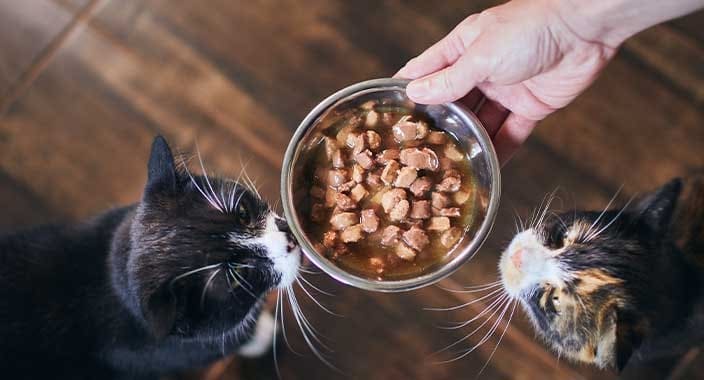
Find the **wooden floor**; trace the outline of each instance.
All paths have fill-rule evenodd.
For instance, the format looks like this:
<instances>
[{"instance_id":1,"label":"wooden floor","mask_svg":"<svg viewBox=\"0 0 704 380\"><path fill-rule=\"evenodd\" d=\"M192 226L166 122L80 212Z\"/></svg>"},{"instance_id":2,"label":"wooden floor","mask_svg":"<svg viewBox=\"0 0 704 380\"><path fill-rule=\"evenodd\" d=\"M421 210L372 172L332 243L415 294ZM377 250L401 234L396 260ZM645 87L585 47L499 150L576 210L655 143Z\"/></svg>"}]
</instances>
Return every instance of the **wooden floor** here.
<instances>
[{"instance_id":1,"label":"wooden floor","mask_svg":"<svg viewBox=\"0 0 704 380\"><path fill-rule=\"evenodd\" d=\"M223 174L236 175L244 161L268 198L276 200L282 155L295 126L318 101L335 90L356 81L392 75L404 62L438 39L465 16L493 4L494 0L446 1L441 7L429 1L300 1L46 0L0 0L0 228L6 229L55 220L80 219L110 207L137 201L145 179L145 164L151 139L159 132L183 150L192 150L196 138L208 166ZM497 259L512 231L514 210L525 216L547 192L559 187L563 208L601 208L622 184L620 201L704 165L704 14L700 13L644 32L627 42L599 80L573 104L545 120L503 172L504 189L501 210L493 234L478 256L444 284L448 286L479 284L495 280ZM337 294L324 300L345 318L330 317L308 301L304 306L310 318L328 338L335 351L332 361L352 379L473 379L494 349L495 339L462 360L449 364L435 364L429 354L470 332L439 330L436 326L451 319L469 319L482 308L481 304L452 315L422 310L429 306L448 306L470 299L435 287L400 295L376 294L343 287L320 275L314 281ZM522 313L518 314L481 378L488 379L609 379L615 375L557 360L535 338ZM282 349L280 364L283 380L344 378L314 358L288 318L290 342L303 357ZM275 379L271 357L254 362L231 359L186 376L214 379ZM683 378L696 372L680 369Z\"/></svg>"}]
</instances>

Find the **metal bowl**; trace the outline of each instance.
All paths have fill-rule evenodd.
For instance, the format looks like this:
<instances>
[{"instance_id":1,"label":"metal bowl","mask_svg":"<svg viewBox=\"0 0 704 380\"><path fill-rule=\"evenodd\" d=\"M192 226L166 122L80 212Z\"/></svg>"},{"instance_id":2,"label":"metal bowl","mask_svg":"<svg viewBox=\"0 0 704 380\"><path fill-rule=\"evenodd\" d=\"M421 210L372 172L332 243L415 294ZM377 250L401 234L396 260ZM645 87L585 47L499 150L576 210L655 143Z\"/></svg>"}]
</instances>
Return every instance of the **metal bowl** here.
<instances>
[{"instance_id":1,"label":"metal bowl","mask_svg":"<svg viewBox=\"0 0 704 380\"><path fill-rule=\"evenodd\" d=\"M440 262L411 277L386 280L365 277L345 271L314 248L314 242L310 241L304 230L300 220L302 216L300 208L305 208L307 192L300 185L302 176L306 175L303 170L305 160L314 148L319 123L333 110L361 104L369 100L380 101L390 105L414 105L406 96L405 90L408 80L385 78L365 81L342 89L324 100L313 109L300 124L289 144L285 154L282 171L281 194L284 212L291 230L301 246L304 253L315 265L340 282L368 290L387 292L407 291L432 284L448 276L473 257L485 240L493 225L500 200L500 166L490 139L481 123L474 114L459 103L450 103L439 105L428 105L414 104L415 110L424 113L427 118L433 121L435 126L453 135L460 143L475 174L478 198L474 219L466 233L452 251Z\"/></svg>"}]
</instances>

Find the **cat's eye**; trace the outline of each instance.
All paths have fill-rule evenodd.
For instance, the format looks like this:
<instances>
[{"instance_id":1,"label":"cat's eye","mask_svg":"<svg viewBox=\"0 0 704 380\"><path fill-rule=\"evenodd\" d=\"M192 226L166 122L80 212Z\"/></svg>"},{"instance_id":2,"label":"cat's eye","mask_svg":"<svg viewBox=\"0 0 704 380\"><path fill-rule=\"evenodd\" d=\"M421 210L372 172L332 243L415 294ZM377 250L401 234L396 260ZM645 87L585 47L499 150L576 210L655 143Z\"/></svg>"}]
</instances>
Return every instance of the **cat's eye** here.
<instances>
[{"instance_id":1,"label":"cat's eye","mask_svg":"<svg viewBox=\"0 0 704 380\"><path fill-rule=\"evenodd\" d=\"M240 223L245 224L250 224L251 222L251 215L248 208L245 203L246 202L240 202L237 208L236 213L238 219Z\"/></svg>"}]
</instances>

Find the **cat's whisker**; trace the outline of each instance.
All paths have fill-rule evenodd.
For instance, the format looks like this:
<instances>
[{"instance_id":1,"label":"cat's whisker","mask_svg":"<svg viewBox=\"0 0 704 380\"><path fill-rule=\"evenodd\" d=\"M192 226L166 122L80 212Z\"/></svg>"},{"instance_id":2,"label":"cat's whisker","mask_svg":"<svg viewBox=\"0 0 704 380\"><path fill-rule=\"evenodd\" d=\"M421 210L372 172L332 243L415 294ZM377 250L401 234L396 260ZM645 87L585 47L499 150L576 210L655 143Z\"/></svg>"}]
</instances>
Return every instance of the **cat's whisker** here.
<instances>
[{"instance_id":1,"label":"cat's whisker","mask_svg":"<svg viewBox=\"0 0 704 380\"><path fill-rule=\"evenodd\" d=\"M499 288L483 296L462 304L447 308L426 308L423 310L434 311L442 311L444 312L457 310L468 306L481 301L499 293L500 294L504 292L503 288Z\"/></svg>"},{"instance_id":2,"label":"cat's whisker","mask_svg":"<svg viewBox=\"0 0 704 380\"><path fill-rule=\"evenodd\" d=\"M237 188L237 181L233 181L229 192L228 201L228 208L229 206L228 212L232 212L234 210L234 206L235 202L234 201Z\"/></svg>"},{"instance_id":3,"label":"cat's whisker","mask_svg":"<svg viewBox=\"0 0 704 380\"><path fill-rule=\"evenodd\" d=\"M298 351L294 350L288 339L285 327L285 318L284 320L285 305L283 300L283 296L279 288L277 291L277 298L276 305L277 311L280 307L280 316L282 332L286 346L288 347L290 351L299 356L303 356Z\"/></svg>"},{"instance_id":4,"label":"cat's whisker","mask_svg":"<svg viewBox=\"0 0 704 380\"><path fill-rule=\"evenodd\" d=\"M216 275L219 274L222 268L219 268L213 272L210 276L206 282L200 297L200 307L202 311L204 308L206 295L209 288Z\"/></svg>"},{"instance_id":5,"label":"cat's whisker","mask_svg":"<svg viewBox=\"0 0 704 380\"><path fill-rule=\"evenodd\" d=\"M514 300L512 309L505 326L500 336L496 345L489 356L489 357L477 375L477 379L481 375L488 365L499 346L510 325L513 316L517 305L519 300Z\"/></svg>"},{"instance_id":6,"label":"cat's whisker","mask_svg":"<svg viewBox=\"0 0 704 380\"><path fill-rule=\"evenodd\" d=\"M212 196L216 202L220 206L219 208L222 212L225 208L224 203L218 198L210 181L208 173L205 168L199 148L197 141L196 144L196 148L197 156L204 178Z\"/></svg>"},{"instance_id":7,"label":"cat's whisker","mask_svg":"<svg viewBox=\"0 0 704 380\"><path fill-rule=\"evenodd\" d=\"M281 322L282 330L284 325L283 312L279 309L279 304L282 297L281 291L279 288L277 291L277 300L275 308L275 313L273 333L272 350L273 358L275 366L275 371L278 379L281 379L280 369L278 364L277 347L276 340L277 342L278 328L278 317L281 316ZM284 338L287 343L287 341L284 333Z\"/></svg>"},{"instance_id":8,"label":"cat's whisker","mask_svg":"<svg viewBox=\"0 0 704 380\"><path fill-rule=\"evenodd\" d=\"M439 328L447 330L453 330L463 328L467 326L477 320L491 311L499 304L504 302L509 295L505 294L496 298L483 310L478 314L472 318L466 321L460 323L455 326L439 327Z\"/></svg>"},{"instance_id":9,"label":"cat's whisker","mask_svg":"<svg viewBox=\"0 0 704 380\"><path fill-rule=\"evenodd\" d=\"M466 340L470 338L489 322L499 311L503 307L511 301L504 301L504 303L499 304L500 306L495 308L491 314L487 317L483 323L482 323L469 333L456 341L440 350L435 352L434 355L437 355L448 350ZM452 361L458 360L460 358L458 358L448 361L442 361L438 364L448 363Z\"/></svg>"},{"instance_id":10,"label":"cat's whisker","mask_svg":"<svg viewBox=\"0 0 704 380\"><path fill-rule=\"evenodd\" d=\"M316 357L327 366L339 373L343 373L338 368L334 366L316 346L315 341L323 348L331 352L331 350L323 343L320 340L317 336L315 329L310 326L302 311L298 305L295 296L291 287L287 287L285 290L288 296L292 312L304 339L311 350Z\"/></svg>"},{"instance_id":11,"label":"cat's whisker","mask_svg":"<svg viewBox=\"0 0 704 380\"><path fill-rule=\"evenodd\" d=\"M630 198L617 214L614 217L614 218L603 227L601 228L597 231L589 235L585 240L589 241L597 237L604 231L614 223L622 214L630 204L635 198L635 194L634 196Z\"/></svg>"},{"instance_id":12,"label":"cat's whisker","mask_svg":"<svg viewBox=\"0 0 704 380\"><path fill-rule=\"evenodd\" d=\"M255 294L253 293L251 285L242 277L244 276L239 275L237 271L235 270L230 269L230 273L234 276L236 280L241 286L241 288L253 298L257 298Z\"/></svg>"},{"instance_id":13,"label":"cat's whisker","mask_svg":"<svg viewBox=\"0 0 704 380\"><path fill-rule=\"evenodd\" d=\"M333 312L323 305L316 299L312 296L312 295L305 287L302 282L300 282L298 278L295 281L308 297L323 310L328 313L335 316L339 317L343 317L343 316L334 312Z\"/></svg>"},{"instance_id":14,"label":"cat's whisker","mask_svg":"<svg viewBox=\"0 0 704 380\"><path fill-rule=\"evenodd\" d=\"M328 296L335 297L335 294L328 292L325 291L321 289L305 278L305 277L301 275L297 278L303 281L314 289L320 293L321 293Z\"/></svg>"},{"instance_id":15,"label":"cat's whisker","mask_svg":"<svg viewBox=\"0 0 704 380\"><path fill-rule=\"evenodd\" d=\"M554 212L551 211L550 214L557 219L563 229L567 231L568 227L564 220L558 213Z\"/></svg>"},{"instance_id":16,"label":"cat's whisker","mask_svg":"<svg viewBox=\"0 0 704 380\"><path fill-rule=\"evenodd\" d=\"M170 281L169 285L171 290L173 290L173 285L178 281L184 278L197 273L208 270L220 267L222 265L219 263L215 264L213 264L194 269L179 275L175 277Z\"/></svg>"},{"instance_id":17,"label":"cat's whisker","mask_svg":"<svg viewBox=\"0 0 704 380\"><path fill-rule=\"evenodd\" d=\"M289 297L290 304L295 311L294 314L298 315L303 325L306 329L311 335L322 347L328 351L332 352L332 350L322 341L320 337L327 338L325 335L321 334L318 330L314 328L305 315L302 310L292 287L290 285L287 290Z\"/></svg>"},{"instance_id":18,"label":"cat's whisker","mask_svg":"<svg viewBox=\"0 0 704 380\"><path fill-rule=\"evenodd\" d=\"M201 195L206 199L208 203L216 209L221 212L224 212L222 208L204 191L198 183L190 172L188 168L187 164L184 163L184 168L186 173L190 179L192 183Z\"/></svg>"},{"instance_id":19,"label":"cat's whisker","mask_svg":"<svg viewBox=\"0 0 704 380\"><path fill-rule=\"evenodd\" d=\"M256 186L247 172L245 167L242 168L243 178L244 180L247 185L248 189L257 195L257 197L262 198Z\"/></svg>"},{"instance_id":20,"label":"cat's whisker","mask_svg":"<svg viewBox=\"0 0 704 380\"><path fill-rule=\"evenodd\" d=\"M319 271L314 271L306 268L300 267L298 270L303 273L314 275L318 275L322 273Z\"/></svg>"},{"instance_id":21,"label":"cat's whisker","mask_svg":"<svg viewBox=\"0 0 704 380\"><path fill-rule=\"evenodd\" d=\"M623 185L621 185L612 197L603 210L599 215L589 227L585 233L585 236L590 236L593 230L598 223L608 210L612 204L618 196L623 188Z\"/></svg>"},{"instance_id":22,"label":"cat's whisker","mask_svg":"<svg viewBox=\"0 0 704 380\"><path fill-rule=\"evenodd\" d=\"M493 282L479 285L463 286L462 289L454 289L448 288L438 284L437 287L443 290L456 293L469 293L485 291L485 290L497 287L497 286L501 286L501 281L497 281Z\"/></svg>"},{"instance_id":23,"label":"cat's whisker","mask_svg":"<svg viewBox=\"0 0 704 380\"><path fill-rule=\"evenodd\" d=\"M520 230L520 231L524 231L526 229L526 225L524 221L521 217L517 210L514 207L514 211L516 218L517 218L521 229Z\"/></svg>"},{"instance_id":24,"label":"cat's whisker","mask_svg":"<svg viewBox=\"0 0 704 380\"><path fill-rule=\"evenodd\" d=\"M473 346L471 348L459 351L459 356L454 358L439 362L439 364L445 364L453 362L462 359L470 354L490 339L502 321L504 316L511 304L509 300L502 305L501 313L496 319L492 325L482 338ZM469 335L462 340L468 339L472 335L477 332L479 328L478 328ZM482 325L482 326L491 320L490 316Z\"/></svg>"}]
</instances>

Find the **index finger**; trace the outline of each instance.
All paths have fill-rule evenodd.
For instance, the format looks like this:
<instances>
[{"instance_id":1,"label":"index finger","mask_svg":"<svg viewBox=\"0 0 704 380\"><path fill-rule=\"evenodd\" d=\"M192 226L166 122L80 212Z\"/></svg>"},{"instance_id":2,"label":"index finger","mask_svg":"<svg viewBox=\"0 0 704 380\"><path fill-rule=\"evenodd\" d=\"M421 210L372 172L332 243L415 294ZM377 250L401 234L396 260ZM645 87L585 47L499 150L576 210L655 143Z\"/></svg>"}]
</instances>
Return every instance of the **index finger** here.
<instances>
[{"instance_id":1,"label":"index finger","mask_svg":"<svg viewBox=\"0 0 704 380\"><path fill-rule=\"evenodd\" d=\"M467 47L475 39L478 34L477 28L473 28L473 20L479 15L475 14L465 19L443 38L431 46L418 56L408 61L394 76L409 79L416 79L438 71L452 64L458 60Z\"/></svg>"}]
</instances>

